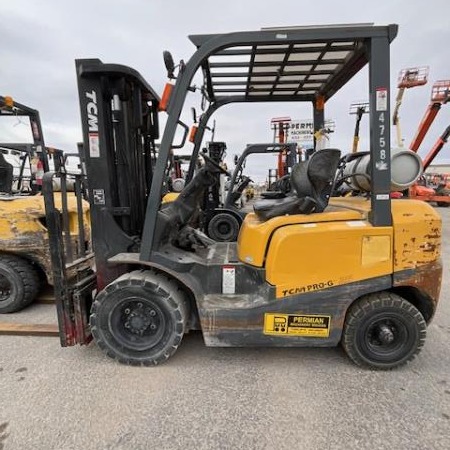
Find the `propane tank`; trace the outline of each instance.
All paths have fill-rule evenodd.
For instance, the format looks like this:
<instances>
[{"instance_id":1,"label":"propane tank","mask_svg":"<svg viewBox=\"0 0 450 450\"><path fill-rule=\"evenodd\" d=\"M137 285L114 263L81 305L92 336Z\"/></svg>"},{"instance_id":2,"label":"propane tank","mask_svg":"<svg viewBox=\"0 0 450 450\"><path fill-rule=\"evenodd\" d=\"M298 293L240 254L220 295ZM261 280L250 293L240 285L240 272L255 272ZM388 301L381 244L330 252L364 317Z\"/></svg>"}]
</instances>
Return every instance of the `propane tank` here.
<instances>
[{"instance_id":1,"label":"propane tank","mask_svg":"<svg viewBox=\"0 0 450 450\"><path fill-rule=\"evenodd\" d=\"M423 166L421 158L414 151L397 148L391 150L391 192L402 191L413 185L422 174L423 170ZM347 178L348 182L354 190L370 192L370 179L371 175L370 160L370 154L365 154L350 161L344 169L343 175Z\"/></svg>"}]
</instances>

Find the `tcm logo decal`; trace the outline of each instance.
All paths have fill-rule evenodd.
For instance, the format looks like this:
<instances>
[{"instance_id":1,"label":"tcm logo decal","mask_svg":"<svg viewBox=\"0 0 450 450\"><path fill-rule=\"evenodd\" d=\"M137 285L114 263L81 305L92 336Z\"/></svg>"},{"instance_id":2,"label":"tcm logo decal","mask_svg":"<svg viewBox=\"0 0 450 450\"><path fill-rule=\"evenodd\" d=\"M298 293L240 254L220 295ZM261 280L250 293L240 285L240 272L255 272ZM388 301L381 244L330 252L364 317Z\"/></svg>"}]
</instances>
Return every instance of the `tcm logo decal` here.
<instances>
[{"instance_id":1,"label":"tcm logo decal","mask_svg":"<svg viewBox=\"0 0 450 450\"><path fill-rule=\"evenodd\" d=\"M91 158L96 158L100 157L100 150L98 128L98 115L97 98L95 90L90 92L86 92L85 94L88 100L86 107L88 118L88 129L89 149L89 153Z\"/></svg>"},{"instance_id":2,"label":"tcm logo decal","mask_svg":"<svg viewBox=\"0 0 450 450\"><path fill-rule=\"evenodd\" d=\"M289 289L286 289L282 291L282 295L285 296L294 295L302 293L310 292L323 289L334 286L334 284L332 280L328 280L328 281L317 283Z\"/></svg>"},{"instance_id":3,"label":"tcm logo decal","mask_svg":"<svg viewBox=\"0 0 450 450\"><path fill-rule=\"evenodd\" d=\"M98 113L97 100L96 91L86 92L85 95L90 101L88 102L86 107L88 116L88 122L89 132L98 132Z\"/></svg>"}]
</instances>

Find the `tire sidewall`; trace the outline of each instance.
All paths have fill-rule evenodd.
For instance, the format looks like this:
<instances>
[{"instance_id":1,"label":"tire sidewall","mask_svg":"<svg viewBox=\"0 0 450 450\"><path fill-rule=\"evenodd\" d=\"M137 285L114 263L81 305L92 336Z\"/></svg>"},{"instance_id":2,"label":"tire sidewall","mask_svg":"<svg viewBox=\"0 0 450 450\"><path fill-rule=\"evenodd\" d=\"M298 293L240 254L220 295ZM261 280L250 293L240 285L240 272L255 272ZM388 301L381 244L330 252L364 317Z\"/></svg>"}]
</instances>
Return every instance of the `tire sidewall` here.
<instances>
[{"instance_id":1,"label":"tire sidewall","mask_svg":"<svg viewBox=\"0 0 450 450\"><path fill-rule=\"evenodd\" d=\"M123 363L132 358L132 364L136 364L140 361L145 364L150 358L155 364L160 360L167 359L167 354L170 349L179 345L184 332L183 319L182 315L176 304L165 290L147 282L143 284L137 281L131 280L131 282L118 283L113 289L107 288L99 295L93 306L92 313L96 318L92 332L95 340L102 346L106 346L109 351ZM129 348L124 348L123 344L116 339L115 334L111 329L111 318L116 309L132 298L141 298L145 301L152 301L163 314L165 325L163 335L155 345L145 350L137 350Z\"/></svg>"},{"instance_id":2,"label":"tire sidewall","mask_svg":"<svg viewBox=\"0 0 450 450\"><path fill-rule=\"evenodd\" d=\"M409 360L415 352L420 340L420 332L413 316L403 309L401 313L398 308L384 307L371 311L368 315L362 319L358 330L354 331L354 340L353 344L357 353L359 354L360 358L368 364L376 364L382 366L400 365ZM369 359L370 349L365 341L365 335L370 325L377 320L386 319L394 319L401 322L405 328L408 334L406 343L401 346L397 353L404 355L394 361L379 355L375 359Z\"/></svg>"},{"instance_id":3,"label":"tire sidewall","mask_svg":"<svg viewBox=\"0 0 450 450\"><path fill-rule=\"evenodd\" d=\"M25 293L25 289L23 281L19 274L5 262L0 260L0 275L6 278L10 285L12 291L10 297L6 300L0 302L0 312L10 312L17 310L17 307L22 306L24 302ZM11 311L8 310L12 307Z\"/></svg>"},{"instance_id":4,"label":"tire sidewall","mask_svg":"<svg viewBox=\"0 0 450 450\"><path fill-rule=\"evenodd\" d=\"M355 301L347 312L343 332L342 344L349 358L358 365L372 369L389 370L405 364L413 359L420 351L424 344L426 336L426 323L420 311L408 301L392 292L386 291L365 296ZM380 347L380 352L376 352L380 337L367 334L371 325L383 325L383 321L394 333L398 333L396 338L404 341L403 345L389 349ZM375 339L371 341L372 349L367 348L370 339Z\"/></svg>"}]
</instances>

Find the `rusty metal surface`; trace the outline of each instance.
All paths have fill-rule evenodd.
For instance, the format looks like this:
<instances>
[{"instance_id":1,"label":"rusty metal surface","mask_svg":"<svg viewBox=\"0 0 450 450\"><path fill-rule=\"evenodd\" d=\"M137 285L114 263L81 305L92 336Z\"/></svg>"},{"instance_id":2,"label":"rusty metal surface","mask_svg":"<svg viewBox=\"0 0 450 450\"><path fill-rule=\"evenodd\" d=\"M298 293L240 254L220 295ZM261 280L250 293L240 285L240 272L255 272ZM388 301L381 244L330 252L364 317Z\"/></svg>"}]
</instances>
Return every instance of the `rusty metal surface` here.
<instances>
[{"instance_id":1,"label":"rusty metal surface","mask_svg":"<svg viewBox=\"0 0 450 450\"><path fill-rule=\"evenodd\" d=\"M330 288L324 290L277 299L272 295L256 302L252 307L247 304L245 308L235 308L233 297L226 302L223 295L216 295L220 302L213 301L213 295L197 298L202 329L206 345L223 347L230 346L300 347L307 346L335 346L340 342L346 312L351 303L362 295L391 288L391 276L385 276ZM331 322L329 336L324 338L296 336L271 336L263 333L265 313L321 315L331 316ZM260 292L260 296L265 294Z\"/></svg>"},{"instance_id":2,"label":"rusty metal surface","mask_svg":"<svg viewBox=\"0 0 450 450\"><path fill-rule=\"evenodd\" d=\"M393 277L393 287L412 287L416 288L421 292L427 295L433 301L433 309L435 310L439 301L443 271L443 267L442 260L440 259L427 264L419 266L417 268L395 273Z\"/></svg>"},{"instance_id":3,"label":"rusty metal surface","mask_svg":"<svg viewBox=\"0 0 450 450\"><path fill-rule=\"evenodd\" d=\"M394 272L397 272L408 269L416 269L417 267L430 264L439 259L441 255L442 223L440 216L435 209L425 202L414 200L398 200L393 202L394 231Z\"/></svg>"}]
</instances>

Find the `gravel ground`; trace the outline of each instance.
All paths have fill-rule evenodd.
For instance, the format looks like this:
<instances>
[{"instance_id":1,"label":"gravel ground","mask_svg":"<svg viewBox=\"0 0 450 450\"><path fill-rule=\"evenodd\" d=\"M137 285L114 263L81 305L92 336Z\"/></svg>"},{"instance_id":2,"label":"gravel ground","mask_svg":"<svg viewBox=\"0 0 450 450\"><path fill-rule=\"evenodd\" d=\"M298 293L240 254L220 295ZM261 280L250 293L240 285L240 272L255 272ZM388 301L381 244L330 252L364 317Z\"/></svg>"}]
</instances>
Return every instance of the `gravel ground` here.
<instances>
[{"instance_id":1,"label":"gravel ground","mask_svg":"<svg viewBox=\"0 0 450 450\"><path fill-rule=\"evenodd\" d=\"M61 349L57 338L0 336L0 450L27 449L238 449L370 449L377 448L414 449L450 449L450 281L448 260L450 253L450 209L440 208L444 222L444 261L446 265L441 302L436 316L429 328L425 348L414 362L403 368L390 372L375 372L361 369L350 363L341 349L227 349L205 348L199 332L186 336L178 352L167 364L153 368L137 368L120 365L108 359L95 347ZM22 314L20 321L31 320L43 323L55 318L50 305L35 305ZM20 317L12 315L8 321L18 321Z\"/></svg>"}]
</instances>

